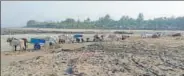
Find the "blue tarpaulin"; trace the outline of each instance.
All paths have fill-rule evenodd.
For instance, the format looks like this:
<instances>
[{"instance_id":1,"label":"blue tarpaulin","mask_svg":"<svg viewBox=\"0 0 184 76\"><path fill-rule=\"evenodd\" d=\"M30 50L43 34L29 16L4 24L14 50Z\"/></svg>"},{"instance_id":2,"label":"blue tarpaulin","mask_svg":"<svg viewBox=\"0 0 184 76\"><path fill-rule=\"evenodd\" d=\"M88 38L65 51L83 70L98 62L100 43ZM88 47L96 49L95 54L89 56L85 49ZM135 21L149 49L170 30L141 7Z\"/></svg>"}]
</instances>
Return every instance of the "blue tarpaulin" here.
<instances>
[{"instance_id":1,"label":"blue tarpaulin","mask_svg":"<svg viewBox=\"0 0 184 76\"><path fill-rule=\"evenodd\" d=\"M76 34L75 36L74 34L74 38L82 37L84 36L80 34Z\"/></svg>"},{"instance_id":2,"label":"blue tarpaulin","mask_svg":"<svg viewBox=\"0 0 184 76\"><path fill-rule=\"evenodd\" d=\"M32 38L31 39L31 43L35 44L38 43L38 44L43 43L44 45L45 41L44 39Z\"/></svg>"}]
</instances>

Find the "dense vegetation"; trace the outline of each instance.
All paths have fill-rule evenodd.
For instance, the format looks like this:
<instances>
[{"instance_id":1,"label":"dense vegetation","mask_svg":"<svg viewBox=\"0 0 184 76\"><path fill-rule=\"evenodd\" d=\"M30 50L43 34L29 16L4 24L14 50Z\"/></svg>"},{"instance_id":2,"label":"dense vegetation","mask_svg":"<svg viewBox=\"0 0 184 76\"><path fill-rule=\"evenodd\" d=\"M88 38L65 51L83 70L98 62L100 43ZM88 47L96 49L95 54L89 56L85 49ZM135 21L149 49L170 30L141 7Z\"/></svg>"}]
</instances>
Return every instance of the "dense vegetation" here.
<instances>
[{"instance_id":1,"label":"dense vegetation","mask_svg":"<svg viewBox=\"0 0 184 76\"><path fill-rule=\"evenodd\" d=\"M80 20L75 21L75 20L71 18L67 18L66 20L58 22L40 22L33 20L29 20L26 27L30 27L45 28L66 28L73 29L71 28L80 29L103 29L128 29L147 30L184 30L184 17L175 17L177 18L172 17L166 18L168 17L162 17L148 20L144 20L144 16L141 12L136 19L132 18L128 16L122 16L118 21L111 19L110 15L105 15L105 17L101 17L97 20L95 21L91 21L90 18L87 18L87 19L83 21L78 21Z\"/></svg>"}]
</instances>

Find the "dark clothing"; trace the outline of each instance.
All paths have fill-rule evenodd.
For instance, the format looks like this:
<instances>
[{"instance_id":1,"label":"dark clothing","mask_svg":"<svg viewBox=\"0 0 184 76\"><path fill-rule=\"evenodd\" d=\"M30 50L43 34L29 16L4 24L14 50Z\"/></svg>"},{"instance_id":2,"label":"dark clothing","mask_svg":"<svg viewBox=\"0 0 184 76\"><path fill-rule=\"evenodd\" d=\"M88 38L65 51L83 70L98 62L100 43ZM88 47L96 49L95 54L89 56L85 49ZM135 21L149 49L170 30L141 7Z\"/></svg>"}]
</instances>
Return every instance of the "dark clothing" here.
<instances>
[{"instance_id":1,"label":"dark clothing","mask_svg":"<svg viewBox=\"0 0 184 76\"><path fill-rule=\"evenodd\" d=\"M80 41L80 39L78 38L76 38L76 42L79 43Z\"/></svg>"},{"instance_id":2,"label":"dark clothing","mask_svg":"<svg viewBox=\"0 0 184 76\"><path fill-rule=\"evenodd\" d=\"M62 39L59 39L59 44L63 43L62 42Z\"/></svg>"},{"instance_id":3,"label":"dark clothing","mask_svg":"<svg viewBox=\"0 0 184 76\"><path fill-rule=\"evenodd\" d=\"M104 36L102 34L101 37L100 41L103 41L104 40Z\"/></svg>"},{"instance_id":4,"label":"dark clothing","mask_svg":"<svg viewBox=\"0 0 184 76\"><path fill-rule=\"evenodd\" d=\"M84 42L84 39L82 37L81 41Z\"/></svg>"},{"instance_id":5,"label":"dark clothing","mask_svg":"<svg viewBox=\"0 0 184 76\"><path fill-rule=\"evenodd\" d=\"M17 45L13 46L15 47L15 51L17 51Z\"/></svg>"},{"instance_id":6,"label":"dark clothing","mask_svg":"<svg viewBox=\"0 0 184 76\"><path fill-rule=\"evenodd\" d=\"M65 40L61 39L59 39L59 44L64 43L65 43Z\"/></svg>"},{"instance_id":7,"label":"dark clothing","mask_svg":"<svg viewBox=\"0 0 184 76\"><path fill-rule=\"evenodd\" d=\"M86 38L86 42L89 42L89 38Z\"/></svg>"},{"instance_id":8,"label":"dark clothing","mask_svg":"<svg viewBox=\"0 0 184 76\"><path fill-rule=\"evenodd\" d=\"M51 46L54 44L51 42L48 44Z\"/></svg>"}]
</instances>

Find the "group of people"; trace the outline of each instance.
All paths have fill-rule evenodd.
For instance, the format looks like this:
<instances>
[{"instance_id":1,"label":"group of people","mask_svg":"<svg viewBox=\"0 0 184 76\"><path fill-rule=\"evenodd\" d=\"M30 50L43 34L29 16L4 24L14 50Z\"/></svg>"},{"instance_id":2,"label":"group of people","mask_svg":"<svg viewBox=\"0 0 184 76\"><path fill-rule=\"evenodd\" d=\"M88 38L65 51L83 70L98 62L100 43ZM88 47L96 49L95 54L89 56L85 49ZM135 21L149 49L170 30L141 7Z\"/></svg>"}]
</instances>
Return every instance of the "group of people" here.
<instances>
[{"instance_id":1,"label":"group of people","mask_svg":"<svg viewBox=\"0 0 184 76\"><path fill-rule=\"evenodd\" d=\"M94 38L87 37L85 40L84 37L76 37L75 39L77 43L82 42L92 42L89 40L94 39L91 41L95 42L99 41L103 41L104 39L104 35L100 35L100 36L97 34L92 37Z\"/></svg>"}]
</instances>

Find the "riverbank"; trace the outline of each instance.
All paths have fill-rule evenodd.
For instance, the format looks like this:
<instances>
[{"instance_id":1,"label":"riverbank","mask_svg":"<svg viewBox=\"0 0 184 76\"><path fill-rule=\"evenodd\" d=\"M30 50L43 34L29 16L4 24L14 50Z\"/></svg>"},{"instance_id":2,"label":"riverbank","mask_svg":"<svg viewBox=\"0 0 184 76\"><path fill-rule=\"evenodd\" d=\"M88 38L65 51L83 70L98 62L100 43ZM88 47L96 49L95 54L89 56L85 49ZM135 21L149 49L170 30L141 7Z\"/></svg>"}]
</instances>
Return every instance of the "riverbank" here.
<instances>
[{"instance_id":1,"label":"riverbank","mask_svg":"<svg viewBox=\"0 0 184 76\"><path fill-rule=\"evenodd\" d=\"M144 39L131 37L131 38L121 41L113 41L107 42L97 43L94 45L89 46L82 49L78 49L78 51L72 50L74 51L69 51L51 50L54 52L43 52L43 51L31 53L32 54L23 53L15 56L17 56L18 57L13 57L15 61L6 63L9 65L3 67L1 71L1 75L4 76L26 76L35 75L42 76L46 75L51 76L49 75L56 76L67 76L65 71L68 67L68 66L73 60L72 64L74 65L75 74L82 74L85 76L109 76L107 75L114 76L119 76L123 75L128 76L147 75L152 76L156 75L177 76L182 76L184 71L184 58L183 60L184 52L183 44L184 46L184 40L182 37L178 38L168 37L163 37L154 39L150 38ZM65 45L71 48L73 47L70 45ZM25 58L27 59L21 60L19 59L21 58ZM30 58L26 58L27 55ZM4 60L6 60L5 57Z\"/></svg>"}]
</instances>

